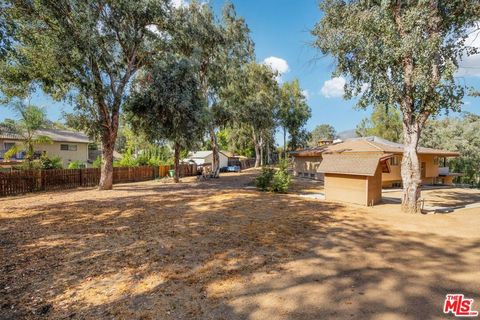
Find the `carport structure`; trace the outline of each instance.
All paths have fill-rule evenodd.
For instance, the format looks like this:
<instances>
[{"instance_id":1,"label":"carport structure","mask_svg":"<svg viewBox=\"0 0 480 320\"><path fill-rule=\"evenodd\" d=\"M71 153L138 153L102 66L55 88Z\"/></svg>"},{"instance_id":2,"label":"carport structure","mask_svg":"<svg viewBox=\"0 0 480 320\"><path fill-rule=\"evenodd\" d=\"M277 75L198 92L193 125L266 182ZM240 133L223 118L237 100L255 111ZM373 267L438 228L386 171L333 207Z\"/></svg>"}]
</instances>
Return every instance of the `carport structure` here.
<instances>
[{"instance_id":1,"label":"carport structure","mask_svg":"<svg viewBox=\"0 0 480 320\"><path fill-rule=\"evenodd\" d=\"M323 154L323 160L319 166L318 171L325 174L324 186L325 198L327 200L348 202L368 206L372 206L380 202L382 197L382 173L390 173L390 168L387 160L394 156L391 154L359 154L337 153Z\"/></svg>"}]
</instances>

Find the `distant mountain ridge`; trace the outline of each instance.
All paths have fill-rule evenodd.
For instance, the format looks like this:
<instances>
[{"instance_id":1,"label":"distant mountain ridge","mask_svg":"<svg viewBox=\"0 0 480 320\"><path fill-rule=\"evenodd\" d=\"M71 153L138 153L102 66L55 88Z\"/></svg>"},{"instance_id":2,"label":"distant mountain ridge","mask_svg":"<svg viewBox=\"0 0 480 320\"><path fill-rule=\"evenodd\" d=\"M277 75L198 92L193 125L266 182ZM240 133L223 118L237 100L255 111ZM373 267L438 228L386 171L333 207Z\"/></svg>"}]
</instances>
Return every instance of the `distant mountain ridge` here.
<instances>
[{"instance_id":1,"label":"distant mountain ridge","mask_svg":"<svg viewBox=\"0 0 480 320\"><path fill-rule=\"evenodd\" d=\"M348 139L355 138L359 137L356 132L356 129L349 129L351 130L346 130L338 133L337 136L338 139L344 140Z\"/></svg>"}]
</instances>

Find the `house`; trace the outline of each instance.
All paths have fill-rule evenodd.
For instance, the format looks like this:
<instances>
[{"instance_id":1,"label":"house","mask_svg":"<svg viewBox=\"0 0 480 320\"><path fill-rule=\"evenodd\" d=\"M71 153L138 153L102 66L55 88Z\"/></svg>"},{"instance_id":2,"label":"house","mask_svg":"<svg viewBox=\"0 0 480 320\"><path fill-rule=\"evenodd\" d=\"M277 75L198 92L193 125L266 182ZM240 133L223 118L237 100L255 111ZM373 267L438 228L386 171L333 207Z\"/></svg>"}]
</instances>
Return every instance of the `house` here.
<instances>
[{"instance_id":1,"label":"house","mask_svg":"<svg viewBox=\"0 0 480 320\"><path fill-rule=\"evenodd\" d=\"M198 165L211 164L213 163L213 152L212 150L209 150L205 151L198 151L190 153L187 158L183 159L184 162L194 162ZM229 158L223 151L219 151L219 166L220 168L227 167L228 165Z\"/></svg>"},{"instance_id":2,"label":"house","mask_svg":"<svg viewBox=\"0 0 480 320\"><path fill-rule=\"evenodd\" d=\"M343 201L367 206L371 206L380 202L382 197L382 174L390 173L390 169L388 161L394 155L390 154L380 154L362 153L353 154L329 153L323 155L323 159L318 168L318 171L324 173L324 187L325 199L331 201Z\"/></svg>"},{"instance_id":3,"label":"house","mask_svg":"<svg viewBox=\"0 0 480 320\"><path fill-rule=\"evenodd\" d=\"M400 187L402 182L401 174L400 170L403 153L403 145L374 136L372 137L353 138L344 141L320 146L315 148L290 152L294 159L294 175L302 177L306 177L319 180L324 180L324 173L319 170L324 154L335 152L347 155L360 154L382 155L393 154L389 160L390 172L386 172L382 173L382 187ZM459 174L449 172L446 162L446 157L458 157L459 153L422 147L418 147L418 154L419 160L421 167L421 178L423 184L443 184L447 185L452 184L453 178Z\"/></svg>"},{"instance_id":4,"label":"house","mask_svg":"<svg viewBox=\"0 0 480 320\"><path fill-rule=\"evenodd\" d=\"M88 144L91 143L90 139L83 133L64 130L52 129L37 130L35 134L39 136L47 136L52 140L52 144L40 144L35 146L35 153L39 155L46 151L48 156L59 156L63 161L63 166L67 167L70 162L79 161L87 164L88 158ZM20 135L12 133L2 132L0 135L0 161L5 163L6 161L4 157L5 152L15 145L22 144L23 139ZM8 160L9 165L24 161L25 157L25 152L20 152Z\"/></svg>"}]
</instances>

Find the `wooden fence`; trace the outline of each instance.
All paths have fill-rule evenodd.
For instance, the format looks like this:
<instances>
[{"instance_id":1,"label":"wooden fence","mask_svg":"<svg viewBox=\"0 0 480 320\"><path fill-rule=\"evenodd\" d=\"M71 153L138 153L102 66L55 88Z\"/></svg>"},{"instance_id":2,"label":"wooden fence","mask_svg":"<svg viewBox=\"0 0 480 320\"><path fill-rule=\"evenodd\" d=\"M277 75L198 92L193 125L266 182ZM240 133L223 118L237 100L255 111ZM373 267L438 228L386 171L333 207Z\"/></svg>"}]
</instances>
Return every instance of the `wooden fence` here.
<instances>
[{"instance_id":1,"label":"wooden fence","mask_svg":"<svg viewBox=\"0 0 480 320\"><path fill-rule=\"evenodd\" d=\"M98 185L100 178L100 169L96 168L89 168L85 169L63 169L41 170L27 170L7 172L0 172L0 196L11 196L31 192L70 189L80 187L93 187ZM173 166L162 166L158 167L148 166L140 167L117 167L113 169L113 183L120 183L141 181L152 180L158 177L164 177L168 175L168 170L173 169ZM185 176L196 175L196 165L182 164L179 171L181 176Z\"/></svg>"}]
</instances>

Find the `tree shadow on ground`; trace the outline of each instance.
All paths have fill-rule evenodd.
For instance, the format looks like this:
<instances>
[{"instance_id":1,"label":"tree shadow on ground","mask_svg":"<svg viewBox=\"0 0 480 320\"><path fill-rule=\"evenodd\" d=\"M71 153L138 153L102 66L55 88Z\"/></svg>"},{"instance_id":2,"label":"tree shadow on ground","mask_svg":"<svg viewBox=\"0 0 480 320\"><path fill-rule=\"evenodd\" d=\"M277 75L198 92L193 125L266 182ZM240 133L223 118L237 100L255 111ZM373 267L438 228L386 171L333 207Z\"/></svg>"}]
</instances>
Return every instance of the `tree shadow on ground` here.
<instances>
[{"instance_id":1,"label":"tree shadow on ground","mask_svg":"<svg viewBox=\"0 0 480 320\"><path fill-rule=\"evenodd\" d=\"M429 232L419 233L405 232L378 224L362 210L337 204L309 200L291 195L278 195L241 189L246 180L230 181L221 179L201 184L175 185L166 187L159 185L122 185L110 194L79 193L76 201L59 199L50 203L32 204L26 212L11 205L1 219L0 242L2 257L8 257L0 262L0 296L4 297L0 311L0 318L145 319L290 319L348 318L375 319L431 319L440 317L445 293L459 292L473 298L478 287L479 239L452 238Z\"/></svg>"}]
</instances>

